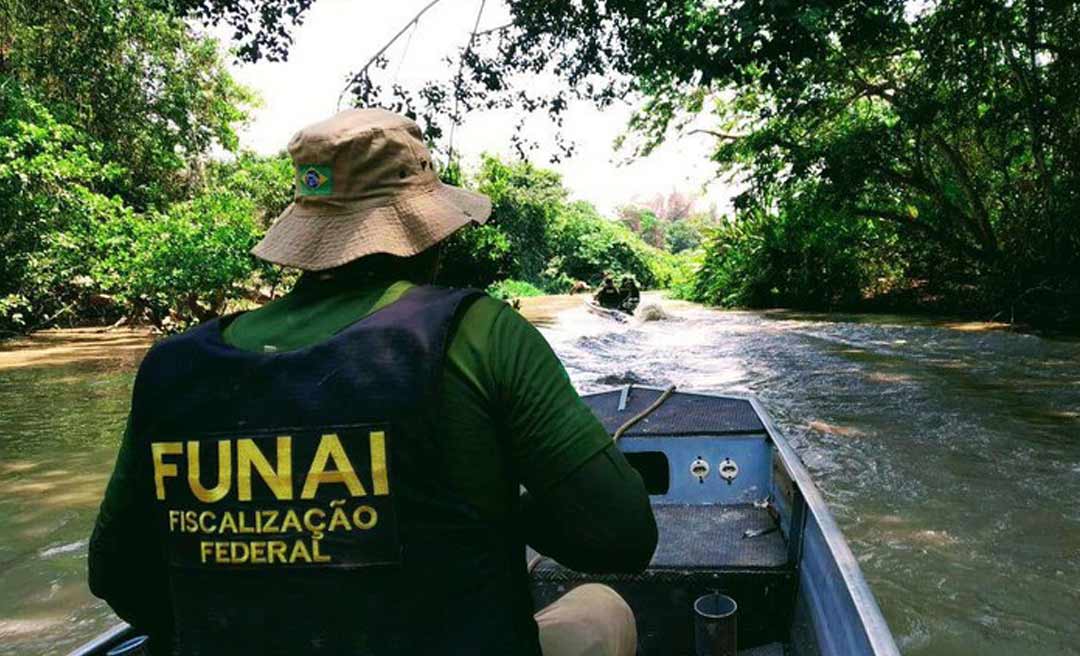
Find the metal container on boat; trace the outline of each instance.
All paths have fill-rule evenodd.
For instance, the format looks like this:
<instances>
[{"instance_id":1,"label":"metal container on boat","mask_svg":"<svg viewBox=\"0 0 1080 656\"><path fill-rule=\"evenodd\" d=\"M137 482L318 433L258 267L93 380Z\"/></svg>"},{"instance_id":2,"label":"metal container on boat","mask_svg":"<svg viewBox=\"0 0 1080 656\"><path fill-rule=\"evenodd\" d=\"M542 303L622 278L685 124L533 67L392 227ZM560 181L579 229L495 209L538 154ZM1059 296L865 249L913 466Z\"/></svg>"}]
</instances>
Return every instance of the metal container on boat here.
<instances>
[{"instance_id":1,"label":"metal container on boat","mask_svg":"<svg viewBox=\"0 0 1080 656\"><path fill-rule=\"evenodd\" d=\"M529 551L534 602L539 609L583 582L602 582L615 588L633 608L638 624L639 656L689 656L695 653L695 600L717 591L732 598L737 605L738 653L742 656L898 656L898 649L856 560L805 467L754 397L680 392L651 387L629 386L583 397L642 476L650 494L659 530L660 542L648 569L637 575L587 575ZM135 634L122 624L74 652L72 656L102 656Z\"/></svg>"}]
</instances>

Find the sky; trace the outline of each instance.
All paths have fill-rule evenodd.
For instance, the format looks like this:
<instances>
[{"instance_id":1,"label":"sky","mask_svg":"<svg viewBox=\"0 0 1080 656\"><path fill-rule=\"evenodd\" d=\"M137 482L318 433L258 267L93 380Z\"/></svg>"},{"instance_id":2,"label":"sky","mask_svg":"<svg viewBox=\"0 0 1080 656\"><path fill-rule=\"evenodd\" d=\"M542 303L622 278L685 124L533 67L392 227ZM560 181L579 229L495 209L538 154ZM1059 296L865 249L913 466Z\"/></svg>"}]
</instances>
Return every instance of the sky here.
<instances>
[{"instance_id":1,"label":"sky","mask_svg":"<svg viewBox=\"0 0 1080 656\"><path fill-rule=\"evenodd\" d=\"M241 136L242 146L269 155L284 148L292 134L307 124L321 120L336 112L338 98L350 73L361 66L430 0L374 2L356 0L317 0L307 15L304 25L297 30L287 63L230 64L233 75L242 83L256 90L264 101ZM716 178L714 165L707 159L713 145L706 135L693 135L670 141L646 158L624 163L630 153L614 150L613 141L623 132L633 107L624 104L600 110L585 102L571 104L565 119L563 134L576 144L576 155L552 165L548 158L554 150L553 127L544 115L531 116L527 124L528 136L541 143L541 149L529 155L535 163L559 170L573 197L593 202L601 211L610 214L620 205L643 201L676 190L701 194L698 204L702 210L713 204L724 212L735 189ZM444 0L427 12L410 35L403 35L386 54L390 60L388 69L402 85L413 86L435 77L446 78L444 56L455 52L466 42L480 6L480 0ZM454 146L468 166L486 152L515 158L509 141L520 114L503 111L470 114L454 136ZM487 0L480 23L480 30L509 23L508 9L499 0Z\"/></svg>"}]
</instances>

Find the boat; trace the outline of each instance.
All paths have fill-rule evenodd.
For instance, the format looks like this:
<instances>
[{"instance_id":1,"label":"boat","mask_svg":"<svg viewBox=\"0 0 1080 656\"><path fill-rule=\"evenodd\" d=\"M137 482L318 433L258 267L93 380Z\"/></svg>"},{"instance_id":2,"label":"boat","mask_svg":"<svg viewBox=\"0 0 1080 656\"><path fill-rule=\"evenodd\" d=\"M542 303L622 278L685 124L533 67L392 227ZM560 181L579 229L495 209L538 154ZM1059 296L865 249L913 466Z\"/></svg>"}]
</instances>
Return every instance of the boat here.
<instances>
[{"instance_id":1,"label":"boat","mask_svg":"<svg viewBox=\"0 0 1080 656\"><path fill-rule=\"evenodd\" d=\"M742 656L899 656L898 648L854 557L825 502L799 458L755 397L696 393L632 385L583 397L642 477L650 497L659 530L659 544L648 568L642 574L593 576L575 572L550 559L533 554L530 563L535 604L540 609L577 584L597 581L613 587L630 603L638 623L638 656L695 655L695 601L717 592L734 600L738 653Z\"/></svg>"},{"instance_id":2,"label":"boat","mask_svg":"<svg viewBox=\"0 0 1080 656\"><path fill-rule=\"evenodd\" d=\"M597 315L620 322L627 322L634 314L621 308L606 308L598 304L592 299L586 299L584 302L586 309L590 312Z\"/></svg>"},{"instance_id":3,"label":"boat","mask_svg":"<svg viewBox=\"0 0 1080 656\"><path fill-rule=\"evenodd\" d=\"M730 598L734 620L731 640L737 640L739 656L899 656L898 648L852 552L805 467L755 397L679 391L669 388L630 385L582 397L645 481L659 529L659 543L648 569L636 575L593 575L576 572L529 549L526 555L536 609L542 608L576 585L596 581L615 588L633 609L638 623L638 656L689 656L699 652L695 643L701 598ZM75 652L72 656L104 656L113 647L133 638L133 631L122 624Z\"/></svg>"}]
</instances>

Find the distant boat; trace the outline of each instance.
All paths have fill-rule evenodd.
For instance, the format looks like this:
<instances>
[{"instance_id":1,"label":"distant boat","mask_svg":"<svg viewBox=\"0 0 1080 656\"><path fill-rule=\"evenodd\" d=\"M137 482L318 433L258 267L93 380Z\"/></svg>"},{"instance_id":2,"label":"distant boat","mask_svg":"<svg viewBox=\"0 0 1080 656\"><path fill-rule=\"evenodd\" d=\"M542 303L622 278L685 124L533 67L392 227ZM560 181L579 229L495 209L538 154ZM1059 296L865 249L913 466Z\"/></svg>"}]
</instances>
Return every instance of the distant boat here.
<instances>
[{"instance_id":1,"label":"distant boat","mask_svg":"<svg viewBox=\"0 0 1080 656\"><path fill-rule=\"evenodd\" d=\"M606 308L600 305L591 299L586 299L584 302L586 309L591 313L620 322L624 322L633 316L633 312L620 308Z\"/></svg>"},{"instance_id":2,"label":"distant boat","mask_svg":"<svg viewBox=\"0 0 1080 656\"><path fill-rule=\"evenodd\" d=\"M595 581L608 584L620 592L634 610L638 625L638 656L680 656L694 654L694 601L713 590L735 599L739 656L899 656L898 648L853 555L807 470L756 399L631 385L583 397L643 479L649 493L659 529L659 545L646 572L635 575L590 575L576 572L530 550L527 555L535 607L544 607L578 584ZM102 656L134 635L133 630L122 624L74 652L72 656Z\"/></svg>"}]
</instances>

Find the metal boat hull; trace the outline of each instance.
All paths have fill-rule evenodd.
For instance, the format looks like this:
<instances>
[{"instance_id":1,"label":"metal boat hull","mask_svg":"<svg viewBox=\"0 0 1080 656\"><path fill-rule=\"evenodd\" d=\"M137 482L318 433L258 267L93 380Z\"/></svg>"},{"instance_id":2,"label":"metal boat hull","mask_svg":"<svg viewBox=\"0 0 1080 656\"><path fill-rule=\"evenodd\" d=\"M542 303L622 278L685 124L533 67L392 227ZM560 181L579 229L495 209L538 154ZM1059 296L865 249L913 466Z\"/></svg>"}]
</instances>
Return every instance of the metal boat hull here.
<instances>
[{"instance_id":1,"label":"metal boat hull","mask_svg":"<svg viewBox=\"0 0 1080 656\"><path fill-rule=\"evenodd\" d=\"M587 310L595 315L621 322L626 322L634 315L617 309L605 308L597 304L591 300L586 300L584 304Z\"/></svg>"}]
</instances>

